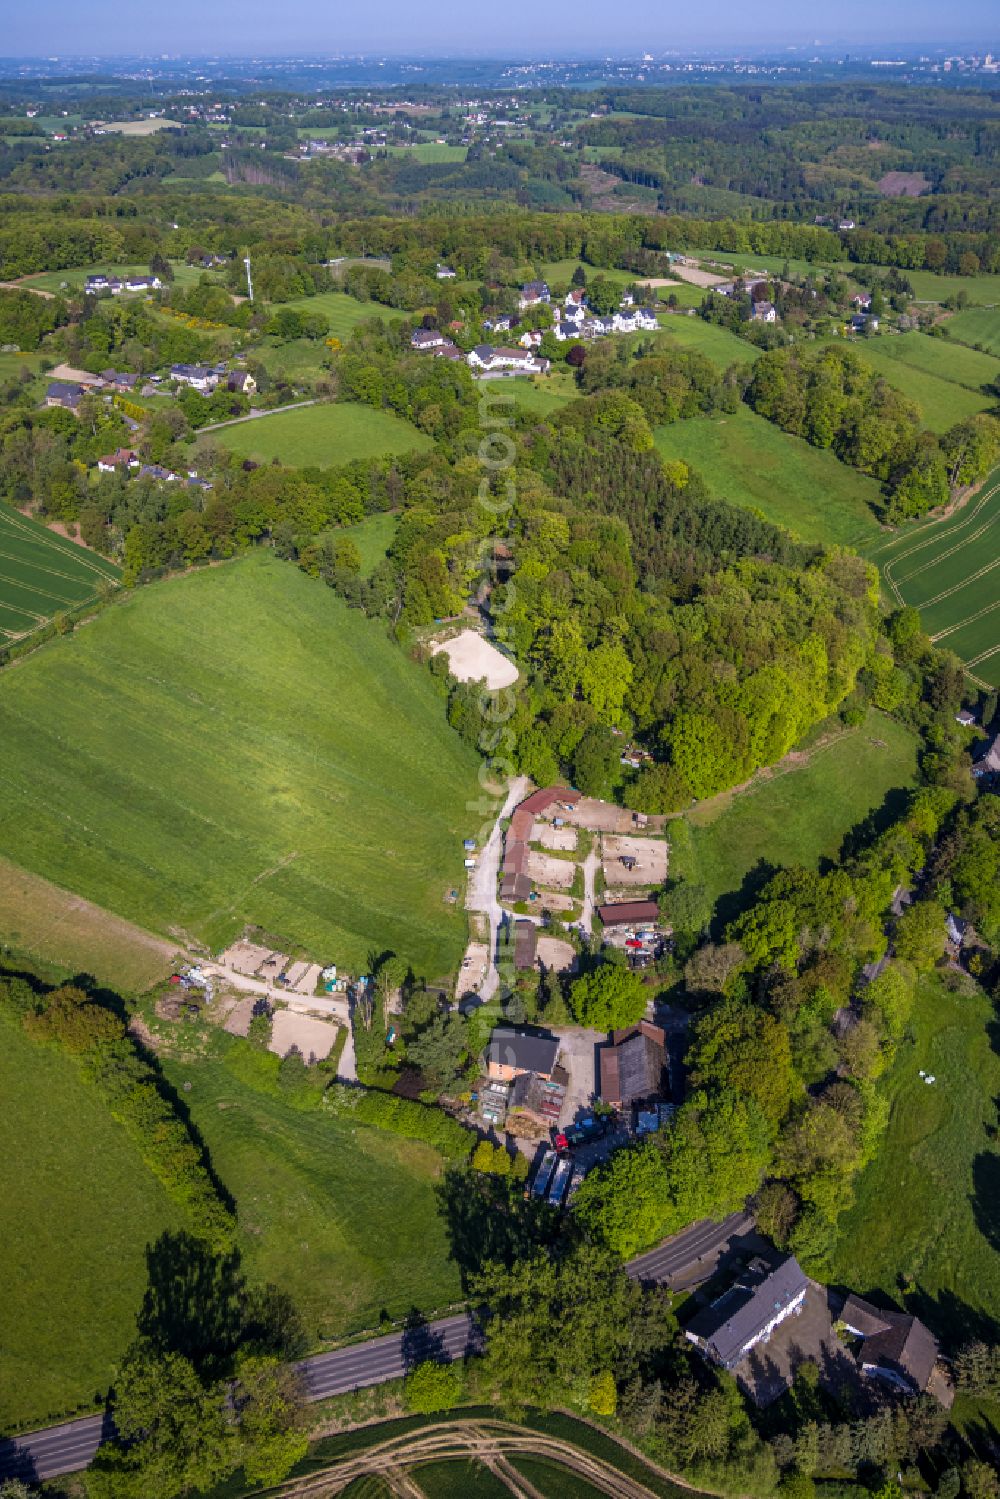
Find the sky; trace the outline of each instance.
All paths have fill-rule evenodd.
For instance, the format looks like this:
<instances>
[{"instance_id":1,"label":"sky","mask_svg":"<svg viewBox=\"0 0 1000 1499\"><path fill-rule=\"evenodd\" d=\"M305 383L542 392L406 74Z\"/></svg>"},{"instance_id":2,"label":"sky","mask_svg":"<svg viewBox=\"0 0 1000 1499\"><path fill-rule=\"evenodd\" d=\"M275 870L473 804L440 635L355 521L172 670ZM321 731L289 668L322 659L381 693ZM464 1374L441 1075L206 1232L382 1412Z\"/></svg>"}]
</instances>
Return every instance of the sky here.
<instances>
[{"instance_id":1,"label":"sky","mask_svg":"<svg viewBox=\"0 0 1000 1499\"><path fill-rule=\"evenodd\" d=\"M458 4L456 0L382 0L370 6L331 0L132 0L0 0L0 56L157 54L267 56L366 52L396 57L408 54L505 57L625 55L679 48L774 48L817 41L838 46L872 46L880 43L1000 46L1000 7L995 0L959 0L944 8L938 0L839 0L828 6L803 4L801 0L769 0L762 6L743 0L713 0L711 6L672 5L665 0L631 0L621 10L593 0L506 0L503 5Z\"/></svg>"}]
</instances>

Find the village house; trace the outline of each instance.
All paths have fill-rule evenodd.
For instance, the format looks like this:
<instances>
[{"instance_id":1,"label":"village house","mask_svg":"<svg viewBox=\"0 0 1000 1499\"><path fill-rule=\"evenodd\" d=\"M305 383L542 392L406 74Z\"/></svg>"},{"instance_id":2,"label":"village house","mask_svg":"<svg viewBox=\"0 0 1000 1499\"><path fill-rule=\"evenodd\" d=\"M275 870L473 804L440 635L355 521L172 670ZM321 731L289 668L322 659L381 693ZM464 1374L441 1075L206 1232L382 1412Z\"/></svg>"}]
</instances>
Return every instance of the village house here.
<instances>
[{"instance_id":1,"label":"village house","mask_svg":"<svg viewBox=\"0 0 1000 1499\"><path fill-rule=\"evenodd\" d=\"M126 448L120 448L115 452L98 459L97 467L100 472L109 473L139 467L140 461L137 454L133 450Z\"/></svg>"},{"instance_id":2,"label":"village house","mask_svg":"<svg viewBox=\"0 0 1000 1499\"><path fill-rule=\"evenodd\" d=\"M731 1371L757 1346L766 1342L781 1323L801 1310L810 1282L794 1257L789 1255L774 1267L754 1263L714 1302L697 1313L685 1329L685 1335L705 1357L723 1369Z\"/></svg>"},{"instance_id":3,"label":"village house","mask_svg":"<svg viewBox=\"0 0 1000 1499\"><path fill-rule=\"evenodd\" d=\"M856 307L858 311L865 312L869 311L871 307L872 298L870 294L856 293L850 298L852 305Z\"/></svg>"},{"instance_id":4,"label":"village house","mask_svg":"<svg viewBox=\"0 0 1000 1499\"><path fill-rule=\"evenodd\" d=\"M86 389L83 385L71 382L53 381L47 387L45 403L47 407L54 408L59 407L76 413Z\"/></svg>"},{"instance_id":5,"label":"village house","mask_svg":"<svg viewBox=\"0 0 1000 1499\"><path fill-rule=\"evenodd\" d=\"M467 357L467 362L474 371L494 373L504 371L532 374L548 372L551 363L545 359L536 358L530 351L512 348L495 348L490 345L476 345Z\"/></svg>"},{"instance_id":6,"label":"village house","mask_svg":"<svg viewBox=\"0 0 1000 1499\"><path fill-rule=\"evenodd\" d=\"M198 366L186 364L175 364L170 367L169 378L180 384L205 393L213 389L218 384L219 374L215 369L205 366Z\"/></svg>"},{"instance_id":7,"label":"village house","mask_svg":"<svg viewBox=\"0 0 1000 1499\"><path fill-rule=\"evenodd\" d=\"M852 1293L847 1297L839 1319L848 1333L859 1340L856 1355L858 1367L864 1375L882 1381L911 1396L927 1392L938 1362L938 1345L928 1328L916 1317L906 1313L883 1310ZM939 1400L950 1404L947 1382L938 1379L934 1392Z\"/></svg>"},{"instance_id":8,"label":"village house","mask_svg":"<svg viewBox=\"0 0 1000 1499\"><path fill-rule=\"evenodd\" d=\"M550 1080L555 1069L559 1050L558 1039L542 1032L532 1032L499 1025L493 1031L486 1052L486 1071L491 1080L499 1082L512 1082L519 1076L532 1073L544 1080Z\"/></svg>"},{"instance_id":9,"label":"village house","mask_svg":"<svg viewBox=\"0 0 1000 1499\"><path fill-rule=\"evenodd\" d=\"M979 778L1000 775L1000 732L994 737L985 754L972 765L972 773L974 777Z\"/></svg>"},{"instance_id":10,"label":"village house","mask_svg":"<svg viewBox=\"0 0 1000 1499\"><path fill-rule=\"evenodd\" d=\"M445 335L438 330L421 328L414 331L410 340L411 348L417 351L430 351L444 346L450 342Z\"/></svg>"},{"instance_id":11,"label":"village house","mask_svg":"<svg viewBox=\"0 0 1000 1499\"><path fill-rule=\"evenodd\" d=\"M126 372L119 372L113 369L106 369L101 372L100 379L105 390L109 388L118 393L125 394L134 393L142 378L140 375Z\"/></svg>"},{"instance_id":12,"label":"village house","mask_svg":"<svg viewBox=\"0 0 1000 1499\"><path fill-rule=\"evenodd\" d=\"M230 392L243 394L249 397L257 392L257 382L253 375L245 371L231 371L226 378L226 387Z\"/></svg>"},{"instance_id":13,"label":"village house","mask_svg":"<svg viewBox=\"0 0 1000 1499\"><path fill-rule=\"evenodd\" d=\"M774 323L777 321L777 313L773 304L768 301L761 301L753 304L753 308L751 316L754 322Z\"/></svg>"},{"instance_id":14,"label":"village house","mask_svg":"<svg viewBox=\"0 0 1000 1499\"><path fill-rule=\"evenodd\" d=\"M436 278L441 280L448 279L453 279L457 276L455 270L449 266L438 263L436 270Z\"/></svg>"},{"instance_id":15,"label":"village house","mask_svg":"<svg viewBox=\"0 0 1000 1499\"><path fill-rule=\"evenodd\" d=\"M142 465L139 471L139 478L162 482L178 482L180 476L159 464Z\"/></svg>"},{"instance_id":16,"label":"village house","mask_svg":"<svg viewBox=\"0 0 1000 1499\"><path fill-rule=\"evenodd\" d=\"M864 333L870 331L877 331L879 326L879 319L871 314L857 314L851 318L850 323L851 331L855 333Z\"/></svg>"},{"instance_id":17,"label":"village house","mask_svg":"<svg viewBox=\"0 0 1000 1499\"><path fill-rule=\"evenodd\" d=\"M603 1102L620 1111L655 1104L667 1094L666 1079L667 1057L665 1031L646 1021L640 1021L637 1025L615 1031L610 1044L602 1048L600 1054L600 1094Z\"/></svg>"},{"instance_id":18,"label":"village house","mask_svg":"<svg viewBox=\"0 0 1000 1499\"><path fill-rule=\"evenodd\" d=\"M529 308L549 303L551 298L550 289L545 281L537 280L523 284L519 298L519 309L523 311Z\"/></svg>"},{"instance_id":19,"label":"village house","mask_svg":"<svg viewBox=\"0 0 1000 1499\"><path fill-rule=\"evenodd\" d=\"M962 727L969 728L974 727L977 721L975 715L966 709L961 709L956 715L956 720Z\"/></svg>"}]
</instances>

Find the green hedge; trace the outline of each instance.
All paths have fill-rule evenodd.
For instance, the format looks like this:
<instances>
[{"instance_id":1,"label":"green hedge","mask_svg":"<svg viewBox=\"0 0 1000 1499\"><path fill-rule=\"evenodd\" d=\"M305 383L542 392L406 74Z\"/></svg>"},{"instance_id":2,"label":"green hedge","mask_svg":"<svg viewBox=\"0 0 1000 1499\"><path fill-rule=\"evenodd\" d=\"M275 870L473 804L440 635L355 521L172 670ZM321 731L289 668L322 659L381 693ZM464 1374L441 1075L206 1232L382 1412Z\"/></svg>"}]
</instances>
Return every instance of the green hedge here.
<instances>
[{"instance_id":1,"label":"green hedge","mask_svg":"<svg viewBox=\"0 0 1000 1499\"><path fill-rule=\"evenodd\" d=\"M342 1084L331 1084L324 1096L324 1106L339 1117L352 1116L356 1121L408 1138L427 1142L452 1159L465 1159L475 1142L473 1134L441 1110L388 1093Z\"/></svg>"}]
</instances>

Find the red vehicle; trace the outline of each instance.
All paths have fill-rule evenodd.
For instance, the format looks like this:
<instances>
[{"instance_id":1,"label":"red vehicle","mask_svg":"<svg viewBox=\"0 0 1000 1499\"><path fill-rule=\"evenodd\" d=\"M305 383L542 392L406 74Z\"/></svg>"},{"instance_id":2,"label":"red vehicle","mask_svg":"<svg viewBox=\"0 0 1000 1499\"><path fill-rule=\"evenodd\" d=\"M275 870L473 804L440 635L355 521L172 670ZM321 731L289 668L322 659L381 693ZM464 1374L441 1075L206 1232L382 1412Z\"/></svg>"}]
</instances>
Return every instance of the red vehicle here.
<instances>
[{"instance_id":1,"label":"red vehicle","mask_svg":"<svg viewBox=\"0 0 1000 1499\"><path fill-rule=\"evenodd\" d=\"M634 950L641 949L643 943L638 939L636 939L626 939L625 946L627 949Z\"/></svg>"},{"instance_id":2,"label":"red vehicle","mask_svg":"<svg viewBox=\"0 0 1000 1499\"><path fill-rule=\"evenodd\" d=\"M569 1147L569 1142L565 1133L557 1132L554 1137L554 1146L557 1151L566 1151Z\"/></svg>"}]
</instances>

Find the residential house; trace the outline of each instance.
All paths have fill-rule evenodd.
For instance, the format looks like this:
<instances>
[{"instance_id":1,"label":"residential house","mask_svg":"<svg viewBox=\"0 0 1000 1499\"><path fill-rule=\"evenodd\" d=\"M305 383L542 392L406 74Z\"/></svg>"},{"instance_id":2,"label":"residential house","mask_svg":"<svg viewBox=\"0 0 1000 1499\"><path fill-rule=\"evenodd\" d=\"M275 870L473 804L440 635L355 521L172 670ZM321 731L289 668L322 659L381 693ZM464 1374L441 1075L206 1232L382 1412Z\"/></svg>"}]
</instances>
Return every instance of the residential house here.
<instances>
[{"instance_id":1,"label":"residential house","mask_svg":"<svg viewBox=\"0 0 1000 1499\"><path fill-rule=\"evenodd\" d=\"M450 342L446 342L442 347L437 348L432 351L432 357L439 358L443 358L453 362L457 361L465 363L466 358L465 354L457 346Z\"/></svg>"},{"instance_id":2,"label":"residential house","mask_svg":"<svg viewBox=\"0 0 1000 1499\"><path fill-rule=\"evenodd\" d=\"M685 1329L685 1335L706 1358L726 1370L734 1370L759 1344L766 1343L780 1323L801 1311L810 1282L794 1257L790 1255L772 1268L760 1262L752 1262L748 1270L714 1302L697 1313Z\"/></svg>"},{"instance_id":3,"label":"residential house","mask_svg":"<svg viewBox=\"0 0 1000 1499\"><path fill-rule=\"evenodd\" d=\"M81 400L85 392L85 387L81 384L70 382L54 381L48 385L46 393L46 406L52 408L58 407L75 412L77 411Z\"/></svg>"},{"instance_id":4,"label":"residential house","mask_svg":"<svg viewBox=\"0 0 1000 1499\"><path fill-rule=\"evenodd\" d=\"M768 301L761 301L753 304L751 317L753 321L774 324L777 320L777 313L773 304Z\"/></svg>"},{"instance_id":5,"label":"residential house","mask_svg":"<svg viewBox=\"0 0 1000 1499\"><path fill-rule=\"evenodd\" d=\"M457 276L454 269L444 264L438 263L436 270L436 278L441 280L448 279L453 279Z\"/></svg>"},{"instance_id":6,"label":"residential house","mask_svg":"<svg viewBox=\"0 0 1000 1499\"><path fill-rule=\"evenodd\" d=\"M641 1020L637 1025L615 1031L611 1042L600 1051L600 1093L603 1102L620 1111L657 1102L667 1094L666 1079L667 1057L665 1032L661 1028Z\"/></svg>"},{"instance_id":7,"label":"residential house","mask_svg":"<svg viewBox=\"0 0 1000 1499\"><path fill-rule=\"evenodd\" d=\"M97 466L100 472L109 473L139 467L140 461L137 454L129 448L121 448L113 453L99 458Z\"/></svg>"},{"instance_id":8,"label":"residential house","mask_svg":"<svg viewBox=\"0 0 1000 1499\"><path fill-rule=\"evenodd\" d=\"M530 330L522 334L518 341L521 346L529 351L538 347L542 343L543 333L539 330Z\"/></svg>"},{"instance_id":9,"label":"residential house","mask_svg":"<svg viewBox=\"0 0 1000 1499\"><path fill-rule=\"evenodd\" d=\"M637 326L635 315L630 309L616 311L612 316L612 327L614 332L630 333L635 331Z\"/></svg>"},{"instance_id":10,"label":"residential house","mask_svg":"<svg viewBox=\"0 0 1000 1499\"><path fill-rule=\"evenodd\" d=\"M519 299L519 309L523 310L543 304L549 304L551 297L550 289L545 281L537 280L523 285Z\"/></svg>"},{"instance_id":11,"label":"residential house","mask_svg":"<svg viewBox=\"0 0 1000 1499\"><path fill-rule=\"evenodd\" d=\"M956 720L962 727L969 728L975 727L977 721L975 715L966 709L961 709L956 715Z\"/></svg>"},{"instance_id":12,"label":"residential house","mask_svg":"<svg viewBox=\"0 0 1000 1499\"><path fill-rule=\"evenodd\" d=\"M529 350L502 347L498 349L490 345L476 345L467 357L467 362L472 369L488 372L510 371L516 373L544 373L550 368L549 360L535 358Z\"/></svg>"},{"instance_id":13,"label":"residential house","mask_svg":"<svg viewBox=\"0 0 1000 1499\"><path fill-rule=\"evenodd\" d=\"M972 775L977 778L1000 775L1000 732L994 737L986 752L972 767Z\"/></svg>"},{"instance_id":14,"label":"residential house","mask_svg":"<svg viewBox=\"0 0 1000 1499\"><path fill-rule=\"evenodd\" d=\"M938 1361L938 1344L928 1328L917 1318L909 1314L879 1309L854 1293L847 1297L839 1317L847 1331L860 1340L855 1357L862 1373L887 1383L911 1396L927 1392Z\"/></svg>"},{"instance_id":15,"label":"residential house","mask_svg":"<svg viewBox=\"0 0 1000 1499\"><path fill-rule=\"evenodd\" d=\"M212 390L218 384L219 374L215 369L205 366L197 366L186 364L173 364L170 370L170 378L176 382L190 387L203 393Z\"/></svg>"},{"instance_id":16,"label":"residential house","mask_svg":"<svg viewBox=\"0 0 1000 1499\"><path fill-rule=\"evenodd\" d=\"M647 331L654 331L658 329L659 323L655 309L648 307L636 309L635 316L637 327Z\"/></svg>"},{"instance_id":17,"label":"residential house","mask_svg":"<svg viewBox=\"0 0 1000 1499\"><path fill-rule=\"evenodd\" d=\"M438 330L421 328L414 331L410 341L412 349L419 351L428 351L445 346L449 341L443 333Z\"/></svg>"},{"instance_id":18,"label":"residential house","mask_svg":"<svg viewBox=\"0 0 1000 1499\"><path fill-rule=\"evenodd\" d=\"M248 372L236 370L228 373L226 380L226 387L231 392L244 394L249 397L256 393L257 385L255 377Z\"/></svg>"},{"instance_id":19,"label":"residential house","mask_svg":"<svg viewBox=\"0 0 1000 1499\"><path fill-rule=\"evenodd\" d=\"M845 232L850 231L855 229L856 225L854 220L849 218L838 220L838 230Z\"/></svg>"},{"instance_id":20,"label":"residential house","mask_svg":"<svg viewBox=\"0 0 1000 1499\"><path fill-rule=\"evenodd\" d=\"M622 295L619 306L623 309L634 307L635 299L633 293L627 291Z\"/></svg>"},{"instance_id":21,"label":"residential house","mask_svg":"<svg viewBox=\"0 0 1000 1499\"><path fill-rule=\"evenodd\" d=\"M509 1083L523 1074L532 1073L545 1080L551 1079L559 1053L559 1042L557 1038L538 1031L519 1030L509 1026L498 1026L493 1031L486 1052L486 1070L492 1080Z\"/></svg>"},{"instance_id":22,"label":"residential house","mask_svg":"<svg viewBox=\"0 0 1000 1499\"><path fill-rule=\"evenodd\" d=\"M129 274L124 278L123 289L129 292L158 290L162 289L163 283L159 275L135 275Z\"/></svg>"},{"instance_id":23,"label":"residential house","mask_svg":"<svg viewBox=\"0 0 1000 1499\"><path fill-rule=\"evenodd\" d=\"M173 472L158 464L142 465L139 471L139 478L162 482L174 482L178 481L179 476Z\"/></svg>"},{"instance_id":24,"label":"residential house","mask_svg":"<svg viewBox=\"0 0 1000 1499\"><path fill-rule=\"evenodd\" d=\"M871 306L872 298L870 294L856 293L850 299L852 304L861 312L866 312L870 310Z\"/></svg>"},{"instance_id":25,"label":"residential house","mask_svg":"<svg viewBox=\"0 0 1000 1499\"><path fill-rule=\"evenodd\" d=\"M871 314L862 314L855 314L850 321L850 327L852 332L857 333L864 333L870 331L877 331L879 326L879 319Z\"/></svg>"},{"instance_id":26,"label":"residential house","mask_svg":"<svg viewBox=\"0 0 1000 1499\"><path fill-rule=\"evenodd\" d=\"M125 394L133 394L143 378L140 375L126 372L119 372L113 369L107 369L101 372L101 381L105 388L109 387L118 393Z\"/></svg>"}]
</instances>

